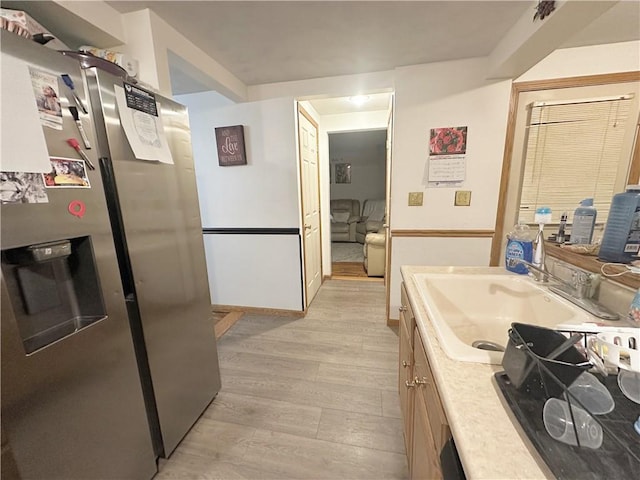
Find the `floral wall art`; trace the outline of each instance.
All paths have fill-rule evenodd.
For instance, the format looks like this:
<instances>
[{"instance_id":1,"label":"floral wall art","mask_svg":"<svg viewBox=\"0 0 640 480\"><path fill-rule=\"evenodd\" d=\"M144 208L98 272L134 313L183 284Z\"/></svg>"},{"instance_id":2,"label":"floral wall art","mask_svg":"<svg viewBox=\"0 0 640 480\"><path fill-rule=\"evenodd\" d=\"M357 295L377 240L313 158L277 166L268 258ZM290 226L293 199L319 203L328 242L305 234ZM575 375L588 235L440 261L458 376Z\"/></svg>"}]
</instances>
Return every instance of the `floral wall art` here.
<instances>
[{"instance_id":1,"label":"floral wall art","mask_svg":"<svg viewBox=\"0 0 640 480\"><path fill-rule=\"evenodd\" d=\"M423 184L428 187L458 187L462 185L465 179L466 171L467 132L468 127L453 127L431 128L429 138L429 158L425 172Z\"/></svg>"},{"instance_id":2,"label":"floral wall art","mask_svg":"<svg viewBox=\"0 0 640 480\"><path fill-rule=\"evenodd\" d=\"M445 128L433 128L430 132L430 136L429 151L430 155L439 155L462 154L466 153L467 127L449 127Z\"/></svg>"}]
</instances>

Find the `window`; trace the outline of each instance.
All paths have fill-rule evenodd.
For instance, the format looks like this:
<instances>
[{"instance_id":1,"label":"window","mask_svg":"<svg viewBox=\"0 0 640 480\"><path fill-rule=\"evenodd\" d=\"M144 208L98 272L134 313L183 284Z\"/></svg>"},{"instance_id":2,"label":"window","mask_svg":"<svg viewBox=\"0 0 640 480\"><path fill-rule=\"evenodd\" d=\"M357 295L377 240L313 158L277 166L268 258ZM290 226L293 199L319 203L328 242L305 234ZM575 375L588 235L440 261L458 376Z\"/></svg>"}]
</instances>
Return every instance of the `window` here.
<instances>
[{"instance_id":1,"label":"window","mask_svg":"<svg viewBox=\"0 0 640 480\"><path fill-rule=\"evenodd\" d=\"M562 213L567 212L571 221L571 214L583 199L593 197L597 214L597 223L602 224L606 223L612 196L624 188L628 162L620 159L628 151L624 146L628 128L634 128L635 122L630 117L634 94L620 96L567 101L547 101L530 103L527 107L527 120L524 153L525 158L522 181L519 220L533 224L535 211L538 207L545 206L552 208L552 222L558 222Z\"/></svg>"}]
</instances>

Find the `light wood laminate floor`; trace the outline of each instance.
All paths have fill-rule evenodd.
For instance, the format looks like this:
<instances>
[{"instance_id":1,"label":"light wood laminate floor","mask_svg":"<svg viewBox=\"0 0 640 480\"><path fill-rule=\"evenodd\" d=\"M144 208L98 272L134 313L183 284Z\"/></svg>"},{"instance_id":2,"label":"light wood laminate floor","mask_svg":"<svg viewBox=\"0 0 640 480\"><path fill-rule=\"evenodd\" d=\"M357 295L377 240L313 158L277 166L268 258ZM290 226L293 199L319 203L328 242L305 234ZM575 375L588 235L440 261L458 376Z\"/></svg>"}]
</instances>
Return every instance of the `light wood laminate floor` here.
<instances>
[{"instance_id":1,"label":"light wood laminate floor","mask_svg":"<svg viewBox=\"0 0 640 480\"><path fill-rule=\"evenodd\" d=\"M385 286L381 283L340 280L326 280L304 319L246 314L218 342L222 379L222 390L168 460L162 461L156 479L406 479L408 475L405 456L397 388L398 330L385 325Z\"/></svg>"}]
</instances>

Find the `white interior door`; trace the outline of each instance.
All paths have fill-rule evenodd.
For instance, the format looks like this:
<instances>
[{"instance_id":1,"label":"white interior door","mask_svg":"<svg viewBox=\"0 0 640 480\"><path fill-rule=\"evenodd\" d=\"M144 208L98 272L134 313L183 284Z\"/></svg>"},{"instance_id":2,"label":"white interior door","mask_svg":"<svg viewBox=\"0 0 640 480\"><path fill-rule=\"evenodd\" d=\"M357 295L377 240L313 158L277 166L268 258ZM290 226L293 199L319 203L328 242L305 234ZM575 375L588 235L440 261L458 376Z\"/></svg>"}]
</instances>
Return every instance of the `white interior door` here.
<instances>
[{"instance_id":1,"label":"white interior door","mask_svg":"<svg viewBox=\"0 0 640 480\"><path fill-rule=\"evenodd\" d=\"M392 153L393 131L393 106L394 98L392 94L390 102L388 123L387 128L386 153L386 162L385 167L386 171L385 180L385 210L386 214L384 226L385 230L385 260L386 262L384 274L385 284L388 284L390 260L391 249L390 248L390 213L391 191L391 175Z\"/></svg>"},{"instance_id":2,"label":"white interior door","mask_svg":"<svg viewBox=\"0 0 640 480\"><path fill-rule=\"evenodd\" d=\"M299 131L298 129L300 151L301 173L302 205L304 232L303 237L304 241L305 291L306 307L308 307L322 284L321 240L320 223L319 180L318 129L317 125L303 109L299 107L298 119Z\"/></svg>"}]
</instances>

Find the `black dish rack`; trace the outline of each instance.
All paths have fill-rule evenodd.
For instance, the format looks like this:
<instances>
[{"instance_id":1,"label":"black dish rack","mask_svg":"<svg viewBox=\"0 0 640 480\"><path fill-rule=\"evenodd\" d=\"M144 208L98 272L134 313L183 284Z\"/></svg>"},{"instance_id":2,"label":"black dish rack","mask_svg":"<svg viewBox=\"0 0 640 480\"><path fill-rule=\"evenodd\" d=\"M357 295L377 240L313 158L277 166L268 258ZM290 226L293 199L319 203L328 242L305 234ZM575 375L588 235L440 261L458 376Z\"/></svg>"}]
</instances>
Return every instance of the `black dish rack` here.
<instances>
[{"instance_id":1,"label":"black dish rack","mask_svg":"<svg viewBox=\"0 0 640 480\"><path fill-rule=\"evenodd\" d=\"M531 325L514 323L509 333L509 342L503 358L504 372L495 373L496 382L507 403L529 439L554 475L559 479L619 479L636 478L640 471L640 436L635 432L633 424L640 414L640 406L627 398L619 389L616 375L609 375L602 382L611 394L615 404L614 411L603 415L592 415L567 389L576 378L589 367L584 356L573 346L553 360L544 357L566 340L565 336L553 330ZM560 398L587 411L603 429L603 444L597 450L568 445L552 438L546 431L543 421L543 410L546 400L553 397Z\"/></svg>"}]
</instances>

